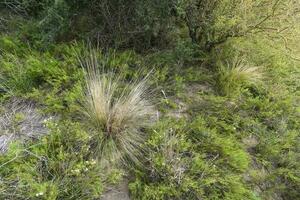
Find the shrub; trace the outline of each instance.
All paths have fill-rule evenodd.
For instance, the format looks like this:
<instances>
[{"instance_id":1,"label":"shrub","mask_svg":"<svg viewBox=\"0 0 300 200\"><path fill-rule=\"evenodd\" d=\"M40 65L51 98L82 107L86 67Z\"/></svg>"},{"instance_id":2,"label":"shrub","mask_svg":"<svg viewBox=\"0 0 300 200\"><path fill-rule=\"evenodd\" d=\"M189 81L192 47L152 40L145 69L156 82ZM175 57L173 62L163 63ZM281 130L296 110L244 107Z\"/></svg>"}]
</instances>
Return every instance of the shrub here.
<instances>
[{"instance_id":1,"label":"shrub","mask_svg":"<svg viewBox=\"0 0 300 200\"><path fill-rule=\"evenodd\" d=\"M83 73L81 69L77 67L77 59L74 53L74 49L66 45L61 45L51 51L41 53L30 48L26 48L13 43L15 46L3 49L2 58L0 62L0 93L6 97L17 96L23 99L29 98L45 106L43 111L47 112L65 114L68 109L74 110L77 105L76 101L81 97L82 83L83 85ZM19 51L14 51L9 48L14 48L19 49Z\"/></svg>"},{"instance_id":2,"label":"shrub","mask_svg":"<svg viewBox=\"0 0 300 200\"><path fill-rule=\"evenodd\" d=\"M249 157L247 153L240 146L234 137L225 137L220 133L213 129L208 128L203 118L199 116L190 123L184 120L167 119L158 123L153 130L149 139L146 144L151 149L147 157L147 168L135 171L135 179L130 185L130 189L134 199L140 199L144 200L151 199L182 199L255 199L255 195L243 181L243 173L248 169Z\"/></svg>"},{"instance_id":3,"label":"shrub","mask_svg":"<svg viewBox=\"0 0 300 200\"><path fill-rule=\"evenodd\" d=\"M103 189L102 178L103 176L101 167L94 158L90 156L89 135L81 129L79 124L66 121L64 121L59 124L49 122L48 126L50 130L50 134L44 137L38 142L21 145L17 143L12 144L7 154L0 155L0 199L75 199L83 199L87 200L99 198Z\"/></svg>"},{"instance_id":4,"label":"shrub","mask_svg":"<svg viewBox=\"0 0 300 200\"><path fill-rule=\"evenodd\" d=\"M5 7L11 10L16 13L25 15L29 15L36 16L42 12L49 3L49 1L47 0L20 0L16 1L12 0L1 0L0 2L0 6Z\"/></svg>"},{"instance_id":5,"label":"shrub","mask_svg":"<svg viewBox=\"0 0 300 200\"><path fill-rule=\"evenodd\" d=\"M189 31L189 35L193 42L199 44L202 50L208 52L218 45L223 44L231 38L255 36L259 35L261 38L265 37L273 40L274 37L294 37L291 32L295 31L296 22L299 17L298 11L300 4L289 0L278 1L274 0L250 0L246 1L242 0L186 0L184 1L179 1L179 9ZM285 28L287 24L290 24L289 28ZM288 30L286 31L277 31L279 30Z\"/></svg>"},{"instance_id":6,"label":"shrub","mask_svg":"<svg viewBox=\"0 0 300 200\"><path fill-rule=\"evenodd\" d=\"M25 57L22 57L19 55L8 53L4 53L3 58L0 63L2 67L0 71L2 74L2 80L0 84L0 87L4 88L12 92L24 94L30 92L35 88L39 88L45 86L52 86L64 83L67 79L66 70L59 66L58 61L51 56L44 54L40 54L36 52L32 52L29 54L20 54ZM38 58L43 57L43 60Z\"/></svg>"},{"instance_id":7,"label":"shrub","mask_svg":"<svg viewBox=\"0 0 300 200\"><path fill-rule=\"evenodd\" d=\"M89 122L90 133L94 141L93 148L102 160L114 161L118 161L122 160L124 164L127 158L131 161L138 162L142 152L143 152L142 145L144 140L145 134L143 130L151 124L154 111L153 105L149 98L147 83L148 76L141 80L136 80L122 84L121 77L112 72L106 73L101 73L101 68L104 69L99 63L95 54L91 53L90 57L82 61L81 64L85 71L86 75L86 91L81 111L84 115L83 120Z\"/></svg>"},{"instance_id":8,"label":"shrub","mask_svg":"<svg viewBox=\"0 0 300 200\"><path fill-rule=\"evenodd\" d=\"M262 71L259 67L251 66L242 59L238 59L236 58L233 62L219 63L218 70L218 76L217 85L218 87L220 92L225 95L230 95L228 96L235 94L241 87L246 85L249 84L256 85L258 84L262 81L263 75Z\"/></svg>"},{"instance_id":9,"label":"shrub","mask_svg":"<svg viewBox=\"0 0 300 200\"><path fill-rule=\"evenodd\" d=\"M298 158L299 152L299 111L297 111L297 103L299 99L295 93L286 93L284 88L280 90L270 91L254 95L250 94L241 96L237 99L211 95L203 96L199 103L193 102L193 106L199 108L193 112L196 117L200 112L204 117L210 129L216 130L223 135L226 139L215 138L214 140L226 144L227 138L235 137L238 142L246 149L251 156L252 161L250 165L250 170L245 173L245 181L260 198L265 199L274 199L278 198L289 199L295 199L299 198L299 193L296 188L298 188L300 183L297 173L299 166ZM234 158L230 163L237 163ZM199 135L199 139L204 136ZM261 190L256 190L258 186Z\"/></svg>"},{"instance_id":10,"label":"shrub","mask_svg":"<svg viewBox=\"0 0 300 200\"><path fill-rule=\"evenodd\" d=\"M27 0L13 1L11 0L0 2L0 7L3 3L7 10L8 9L21 15L25 15L31 19L34 25L30 33L33 37L45 44L50 44L56 41L69 41L75 38L89 38L94 41L100 42L103 46L126 47L134 47L140 50L154 46L162 46L167 43L167 38L169 31L175 27L170 25L173 20L171 11L176 1L162 0L158 1L148 0L112 0L108 1L82 0L78 1L62 0L57 1L51 0Z\"/></svg>"}]
</instances>

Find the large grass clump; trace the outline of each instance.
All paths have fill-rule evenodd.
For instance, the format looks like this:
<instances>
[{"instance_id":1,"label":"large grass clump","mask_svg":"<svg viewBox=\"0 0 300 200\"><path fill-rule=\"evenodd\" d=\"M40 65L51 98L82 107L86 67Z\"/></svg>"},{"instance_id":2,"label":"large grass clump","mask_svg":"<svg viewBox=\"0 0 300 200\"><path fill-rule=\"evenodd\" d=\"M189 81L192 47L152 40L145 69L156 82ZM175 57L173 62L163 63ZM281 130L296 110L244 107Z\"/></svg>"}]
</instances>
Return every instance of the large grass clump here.
<instances>
[{"instance_id":1,"label":"large grass clump","mask_svg":"<svg viewBox=\"0 0 300 200\"><path fill-rule=\"evenodd\" d=\"M118 75L114 72L104 73L104 68L97 59L96 53L92 53L87 59L81 59L81 64L85 71L86 87L86 91L84 95L84 101L82 105L82 111L84 118L88 123L93 143L93 148L102 161L106 161L110 162L121 161L122 163L139 162L141 156L144 150L142 146L145 138L144 128L149 127L153 121L154 107L149 98L147 82L149 75L141 80L136 80L126 84L122 80L122 75Z\"/></svg>"}]
</instances>

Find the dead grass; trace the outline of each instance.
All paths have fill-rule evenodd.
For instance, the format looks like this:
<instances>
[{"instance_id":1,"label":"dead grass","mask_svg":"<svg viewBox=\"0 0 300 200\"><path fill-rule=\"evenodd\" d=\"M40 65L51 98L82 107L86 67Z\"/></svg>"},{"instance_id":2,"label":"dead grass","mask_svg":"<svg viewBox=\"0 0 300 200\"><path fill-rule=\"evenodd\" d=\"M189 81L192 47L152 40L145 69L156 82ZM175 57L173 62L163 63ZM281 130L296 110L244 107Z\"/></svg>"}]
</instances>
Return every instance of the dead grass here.
<instances>
[{"instance_id":1,"label":"dead grass","mask_svg":"<svg viewBox=\"0 0 300 200\"><path fill-rule=\"evenodd\" d=\"M94 150L100 157L102 161L110 162L121 161L126 164L132 161L138 164L144 151L143 144L146 135L144 129L153 123L154 107L149 97L149 90L147 83L149 75L140 80L136 80L126 83L122 80L122 76L113 72L103 73L103 66L100 65L95 54L91 54L88 58L81 60L81 64L85 72L86 84L86 92L84 95L85 99L82 105L82 111L84 118L88 123L92 137Z\"/></svg>"}]
</instances>

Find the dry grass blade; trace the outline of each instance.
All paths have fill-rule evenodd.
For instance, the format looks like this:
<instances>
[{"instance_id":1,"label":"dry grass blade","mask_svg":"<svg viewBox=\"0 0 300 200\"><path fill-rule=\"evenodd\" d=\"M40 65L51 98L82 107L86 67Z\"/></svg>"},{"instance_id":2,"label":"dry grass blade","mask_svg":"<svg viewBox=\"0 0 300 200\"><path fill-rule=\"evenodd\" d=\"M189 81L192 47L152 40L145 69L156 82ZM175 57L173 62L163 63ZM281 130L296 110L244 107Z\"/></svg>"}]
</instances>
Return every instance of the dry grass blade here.
<instances>
[{"instance_id":1,"label":"dry grass blade","mask_svg":"<svg viewBox=\"0 0 300 200\"><path fill-rule=\"evenodd\" d=\"M82 107L82 113L84 113L85 119L88 123L93 142L92 146L100 157L102 161L109 162L122 161L123 164L127 164L130 162L139 163L140 157L144 150L142 146L145 138L144 128L148 127L153 121L154 111L154 107L149 99L147 83L149 75L139 81L133 81L129 83L122 82L122 76L112 72L106 73L99 71L104 68L99 63L94 54L90 54L90 57L86 59L81 59L81 64L85 71L86 85L85 101Z\"/></svg>"}]
</instances>

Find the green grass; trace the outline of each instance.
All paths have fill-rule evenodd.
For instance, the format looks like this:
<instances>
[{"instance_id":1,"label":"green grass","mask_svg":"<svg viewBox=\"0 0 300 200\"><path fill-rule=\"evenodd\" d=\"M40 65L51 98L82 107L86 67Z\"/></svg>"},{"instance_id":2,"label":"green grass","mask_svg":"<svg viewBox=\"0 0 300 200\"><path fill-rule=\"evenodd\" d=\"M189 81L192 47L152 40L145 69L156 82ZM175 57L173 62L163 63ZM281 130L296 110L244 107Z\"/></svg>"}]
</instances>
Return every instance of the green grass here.
<instances>
[{"instance_id":1,"label":"green grass","mask_svg":"<svg viewBox=\"0 0 300 200\"><path fill-rule=\"evenodd\" d=\"M1 76L0 109L0 120L7 115L7 102L13 99L21 99L35 104L43 114L54 116L55 121L47 122L48 134L43 137L23 142L14 141L6 153L0 155L0 199L88 199L98 199L103 193L119 184L125 178L129 182L130 198L138 200L170 200L223 199L232 200L251 199L255 200L278 199L294 200L300 198L299 161L300 99L299 95L300 79L299 62L290 58L285 48L278 42L258 36L254 38L234 38L219 46L210 53L203 53L197 45L191 45L186 37L166 50L154 50L140 54L128 49L123 51L110 49L100 51L84 47L80 41L76 44L54 44L44 49L29 45L23 35L0 36L0 72ZM21 131L23 116L18 114L9 121L12 126ZM148 69L141 73L141 68ZM153 96L152 90L158 91ZM151 75L146 74L153 69Z\"/></svg>"},{"instance_id":2,"label":"green grass","mask_svg":"<svg viewBox=\"0 0 300 200\"><path fill-rule=\"evenodd\" d=\"M235 58L232 62L227 61L226 63L220 63L218 67L218 78L217 82L220 93L228 96L233 95L240 92L241 87L252 84L253 85L259 85L262 81L264 76L262 71L262 67L260 67L252 66L240 58Z\"/></svg>"}]
</instances>

